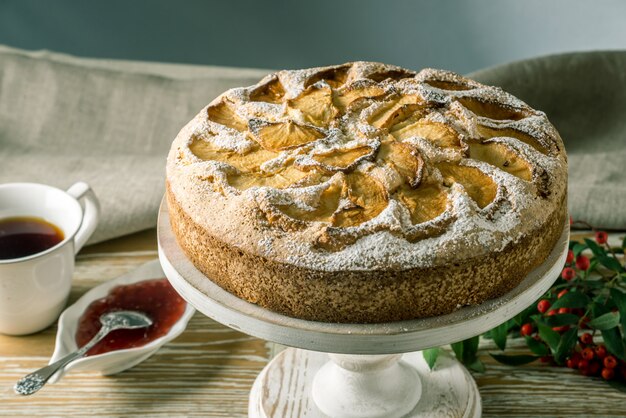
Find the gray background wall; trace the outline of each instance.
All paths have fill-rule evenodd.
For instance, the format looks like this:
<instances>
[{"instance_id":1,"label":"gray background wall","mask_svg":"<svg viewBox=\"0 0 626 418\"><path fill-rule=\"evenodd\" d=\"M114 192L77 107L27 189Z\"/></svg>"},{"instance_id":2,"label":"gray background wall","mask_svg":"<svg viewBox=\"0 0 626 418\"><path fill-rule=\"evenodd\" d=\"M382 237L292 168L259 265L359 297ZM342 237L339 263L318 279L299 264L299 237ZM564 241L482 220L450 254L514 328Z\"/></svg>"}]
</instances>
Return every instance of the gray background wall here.
<instances>
[{"instance_id":1,"label":"gray background wall","mask_svg":"<svg viewBox=\"0 0 626 418\"><path fill-rule=\"evenodd\" d=\"M177 1L155 0L55 0L0 0L0 43L27 49L48 49L82 56L270 68L290 68L314 66L359 59L383 61L417 69L428 66L466 72L504 62L544 54L577 50L626 48L626 0L318 0L314 1L260 0L189 0Z\"/></svg>"}]
</instances>

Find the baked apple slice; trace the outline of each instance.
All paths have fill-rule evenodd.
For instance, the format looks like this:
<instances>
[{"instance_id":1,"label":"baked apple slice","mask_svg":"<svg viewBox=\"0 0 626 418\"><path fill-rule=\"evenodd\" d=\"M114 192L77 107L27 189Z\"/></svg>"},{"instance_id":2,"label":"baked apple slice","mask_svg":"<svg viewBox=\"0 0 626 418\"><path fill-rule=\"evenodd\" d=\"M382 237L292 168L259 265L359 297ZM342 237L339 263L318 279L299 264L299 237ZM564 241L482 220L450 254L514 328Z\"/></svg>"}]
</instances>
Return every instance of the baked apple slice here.
<instances>
[{"instance_id":1,"label":"baked apple slice","mask_svg":"<svg viewBox=\"0 0 626 418\"><path fill-rule=\"evenodd\" d=\"M399 69L395 69L379 72L371 73L367 75L367 78L373 80L377 82L382 82L387 80L391 80L395 81L407 78L413 78L416 74L412 71L407 70L397 68Z\"/></svg>"},{"instance_id":2,"label":"baked apple slice","mask_svg":"<svg viewBox=\"0 0 626 418\"><path fill-rule=\"evenodd\" d=\"M253 172L231 173L227 174L228 183L233 187L239 190L245 190L255 186L258 187L269 187L277 189L284 189L304 179L308 174L298 169L294 165L290 165L276 172Z\"/></svg>"},{"instance_id":3,"label":"baked apple slice","mask_svg":"<svg viewBox=\"0 0 626 418\"><path fill-rule=\"evenodd\" d=\"M408 119L401 123L394 125L390 130L391 135L399 141L405 140L411 137L420 137L426 139L434 145L444 148L463 148L458 133L452 128L443 123L420 119L419 117Z\"/></svg>"},{"instance_id":4,"label":"baked apple slice","mask_svg":"<svg viewBox=\"0 0 626 418\"><path fill-rule=\"evenodd\" d=\"M309 77L304 83L304 87L306 88L322 80L332 87L337 88L341 86L346 82L348 78L348 74L353 65L347 64L345 65L336 66L323 70L319 71Z\"/></svg>"},{"instance_id":5,"label":"baked apple slice","mask_svg":"<svg viewBox=\"0 0 626 418\"><path fill-rule=\"evenodd\" d=\"M334 214L338 208L342 192L342 186L341 182L330 182L327 188L321 193L317 201L317 205L312 211L304 210L295 205L277 205L278 209L288 216L294 219L307 222L311 222L315 221L322 222L331 222Z\"/></svg>"},{"instance_id":6,"label":"baked apple slice","mask_svg":"<svg viewBox=\"0 0 626 418\"><path fill-rule=\"evenodd\" d=\"M485 99L472 97L460 97L456 99L458 102L477 116L497 120L520 120L530 115L528 111L524 109L518 108L500 103L490 101Z\"/></svg>"},{"instance_id":7,"label":"baked apple slice","mask_svg":"<svg viewBox=\"0 0 626 418\"><path fill-rule=\"evenodd\" d=\"M317 85L312 85L303 92L297 98L288 100L287 105L288 110L292 109L296 109L303 113L305 121L316 126L327 126L330 121L337 116L338 112L332 101L332 91L330 87L326 86L321 87Z\"/></svg>"},{"instance_id":8,"label":"baked apple slice","mask_svg":"<svg viewBox=\"0 0 626 418\"><path fill-rule=\"evenodd\" d=\"M334 92L333 102L338 109L345 111L354 102L359 99L370 98L375 98L383 96L386 92L385 89L378 84L368 80L359 80L339 89Z\"/></svg>"},{"instance_id":9,"label":"baked apple slice","mask_svg":"<svg viewBox=\"0 0 626 418\"><path fill-rule=\"evenodd\" d=\"M426 222L435 218L441 214L446 210L448 203L448 199L446 191L440 186L433 182L425 182L415 189L406 185L402 185L397 191L395 197L408 209L413 224L418 224Z\"/></svg>"},{"instance_id":10,"label":"baked apple slice","mask_svg":"<svg viewBox=\"0 0 626 418\"><path fill-rule=\"evenodd\" d=\"M376 161L379 166L384 165L388 165L394 168L404 179L411 187L415 187L419 184L423 167L423 161L419 154L408 144L399 142L389 138L382 141L376 157Z\"/></svg>"},{"instance_id":11,"label":"baked apple slice","mask_svg":"<svg viewBox=\"0 0 626 418\"><path fill-rule=\"evenodd\" d=\"M493 142L489 143L469 143L469 156L473 159L483 161L519 178L528 181L532 181L532 167L529 162L508 146L500 143Z\"/></svg>"},{"instance_id":12,"label":"baked apple slice","mask_svg":"<svg viewBox=\"0 0 626 418\"><path fill-rule=\"evenodd\" d=\"M300 146L324 137L322 131L310 126L297 124L291 120L283 122L269 122L256 119L249 121L249 129L254 139L265 149L276 152Z\"/></svg>"},{"instance_id":13,"label":"baked apple slice","mask_svg":"<svg viewBox=\"0 0 626 418\"><path fill-rule=\"evenodd\" d=\"M487 206L495 199L497 191L497 185L491 177L484 173L479 169L475 167L467 166L451 163L441 163L436 166L440 171L444 180L444 186L451 187L453 183L458 183L462 185L471 199L474 200L481 209Z\"/></svg>"},{"instance_id":14,"label":"baked apple slice","mask_svg":"<svg viewBox=\"0 0 626 418\"><path fill-rule=\"evenodd\" d=\"M415 95L406 95L397 99L389 100L374 111L368 119L368 122L373 126L380 129L389 127L395 122L397 118L403 114L407 116L423 108L423 103L422 99Z\"/></svg>"},{"instance_id":15,"label":"baked apple slice","mask_svg":"<svg viewBox=\"0 0 626 418\"><path fill-rule=\"evenodd\" d=\"M369 175L356 171L346 175L342 195L346 199L346 203L332 216L332 225L336 227L349 227L358 225L374 218L387 207L388 201L387 192L381 183Z\"/></svg>"},{"instance_id":16,"label":"baked apple slice","mask_svg":"<svg viewBox=\"0 0 626 418\"><path fill-rule=\"evenodd\" d=\"M506 127L504 128L496 128L478 124L477 129L479 134L483 140L490 139L496 137L509 137L514 138L532 147L543 154L547 154L551 149L550 144L545 141L539 141L538 138L518 130Z\"/></svg>"},{"instance_id":17,"label":"baked apple slice","mask_svg":"<svg viewBox=\"0 0 626 418\"><path fill-rule=\"evenodd\" d=\"M266 150L255 144L254 146L243 153L239 153L235 151L218 147L210 139L206 140L199 138L194 138L189 147L191 152L200 159L210 161L210 160L224 162L236 168L242 172L250 172L259 171L261 164L272 159L277 157L278 153Z\"/></svg>"},{"instance_id":18,"label":"baked apple slice","mask_svg":"<svg viewBox=\"0 0 626 418\"><path fill-rule=\"evenodd\" d=\"M247 123L237 115L234 109L234 105L224 98L221 101L215 104L211 105L207 108L208 118L211 121L241 132L247 131Z\"/></svg>"},{"instance_id":19,"label":"baked apple slice","mask_svg":"<svg viewBox=\"0 0 626 418\"><path fill-rule=\"evenodd\" d=\"M357 146L353 148L335 149L326 152L314 154L312 155L312 159L317 162L322 169L327 172L344 171L348 171L353 169L363 160L373 155L376 149L366 145L364 146Z\"/></svg>"},{"instance_id":20,"label":"baked apple slice","mask_svg":"<svg viewBox=\"0 0 626 418\"><path fill-rule=\"evenodd\" d=\"M283 98L285 94L284 88L277 76L273 75L268 81L251 91L249 97L251 101L256 101L272 103L282 103Z\"/></svg>"}]
</instances>

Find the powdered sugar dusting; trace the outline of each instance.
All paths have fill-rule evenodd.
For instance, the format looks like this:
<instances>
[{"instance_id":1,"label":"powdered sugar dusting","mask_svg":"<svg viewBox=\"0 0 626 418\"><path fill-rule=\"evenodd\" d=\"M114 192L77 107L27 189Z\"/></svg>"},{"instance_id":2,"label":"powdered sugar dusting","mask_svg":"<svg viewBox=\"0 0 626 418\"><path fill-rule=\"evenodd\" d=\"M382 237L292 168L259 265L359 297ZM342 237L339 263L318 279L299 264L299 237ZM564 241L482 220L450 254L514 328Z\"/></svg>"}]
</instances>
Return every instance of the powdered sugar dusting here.
<instances>
[{"instance_id":1,"label":"powdered sugar dusting","mask_svg":"<svg viewBox=\"0 0 626 418\"><path fill-rule=\"evenodd\" d=\"M314 269L330 271L341 270L404 269L436 266L499 251L541 225L562 200L566 191L567 166L562 141L545 115L498 88L487 86L446 71L427 69L414 75L406 70L382 64L358 62L341 66L293 71L282 71L267 77L255 86L230 90L211 103L215 104L227 99L238 117L245 121L255 119L270 122L291 120L302 125L307 124L306 116L286 107L286 100L299 97L311 81L317 87L341 82L343 86L378 84L388 97L414 96L431 106L423 119L444 124L454 129L464 146L457 148L445 148L417 135L406 139L420 154L432 178L442 180L435 164L447 162L478 168L497 184L496 199L481 209L460 183L455 183L448 190L448 208L437 217L421 224L412 224L409 212L402 202L391 195L386 208L376 216L358 225L334 230L338 235L355 237L349 244L333 252L315 247L316 238L332 227L324 221L301 222L297 228L285 228L268 220L285 215L275 208L281 205L291 205L303 211L313 211L319 206L322 193L333 185L341 185L345 173L337 172L318 183L282 188L256 186L240 191L228 185L228 174L238 170L223 162L199 160L189 149L190 138L201 137L215 147L243 154L256 145L246 132L208 120L206 108L179 133L172 146L167 165L167 177L171 190L193 220L213 235L245 251L257 253L274 260ZM324 132L324 137L297 148L285 149L259 167L262 172L277 173L290 163L307 170L316 164L314 156L364 145L376 151L388 133L372 126L367 120L384 106L384 98L364 98L356 111L347 111L327 126L314 127ZM506 146L532 166L532 181L526 181L485 161L469 158L466 144L483 141L480 130L487 128L493 131L488 140ZM277 103L249 101L249 93L275 78L280 81L285 95ZM356 163L354 170L376 176L389 189L394 182L392 174L373 170L372 156L368 154ZM513 115L513 119L486 117L478 113L484 106L488 113L491 106ZM529 136L546 149L545 153L514 136L509 135L513 131ZM319 73L331 71L341 72L342 80L315 80ZM373 83L367 78L395 72L403 76Z\"/></svg>"}]
</instances>

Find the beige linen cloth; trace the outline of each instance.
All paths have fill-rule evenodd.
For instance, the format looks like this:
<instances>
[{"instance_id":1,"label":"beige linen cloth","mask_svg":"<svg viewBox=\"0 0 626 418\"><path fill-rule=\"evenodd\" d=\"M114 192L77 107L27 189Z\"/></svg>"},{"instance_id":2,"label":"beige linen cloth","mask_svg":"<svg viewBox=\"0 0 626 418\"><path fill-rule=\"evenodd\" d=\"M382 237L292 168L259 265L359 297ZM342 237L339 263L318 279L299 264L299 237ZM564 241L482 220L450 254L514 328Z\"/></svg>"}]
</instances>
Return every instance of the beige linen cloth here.
<instances>
[{"instance_id":1,"label":"beige linen cloth","mask_svg":"<svg viewBox=\"0 0 626 418\"><path fill-rule=\"evenodd\" d=\"M215 97L228 88L256 83L267 71L241 69L141 63L81 59L48 52L29 52L0 47L0 183L28 181L45 183L65 189L78 180L90 184L101 201L102 213L100 223L90 242L97 242L156 226L158 206L164 193L164 177L165 161L171 142L183 125Z\"/></svg>"},{"instance_id":2,"label":"beige linen cloth","mask_svg":"<svg viewBox=\"0 0 626 418\"><path fill-rule=\"evenodd\" d=\"M171 142L181 127L212 99L228 88L253 84L269 71L261 70L83 59L49 52L28 52L0 46L0 183L24 181L40 182L67 189L74 181L86 181L93 187L102 204L102 218L91 243L105 240L155 226L158 206L163 195L165 159ZM570 161L569 208L574 217L603 228L626 229L626 184L623 180L626 166L626 51L569 54L540 58L476 72L472 76L483 82L500 86L525 100L532 106L545 111L561 133L566 145Z\"/></svg>"}]
</instances>

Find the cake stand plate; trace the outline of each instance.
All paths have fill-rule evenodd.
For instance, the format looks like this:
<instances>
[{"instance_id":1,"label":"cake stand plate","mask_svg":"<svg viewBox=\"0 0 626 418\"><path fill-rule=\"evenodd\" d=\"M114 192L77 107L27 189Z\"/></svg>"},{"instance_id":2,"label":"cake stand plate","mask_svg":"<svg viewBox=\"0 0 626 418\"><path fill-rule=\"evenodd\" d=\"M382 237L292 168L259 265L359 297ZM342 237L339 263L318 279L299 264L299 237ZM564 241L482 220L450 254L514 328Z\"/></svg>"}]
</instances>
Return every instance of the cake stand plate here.
<instances>
[{"instance_id":1,"label":"cake stand plate","mask_svg":"<svg viewBox=\"0 0 626 418\"><path fill-rule=\"evenodd\" d=\"M438 407L444 416L480 416L480 399L473 379L461 364L444 355L434 371L429 371L420 353L415 351L456 342L482 333L513 317L531 304L550 288L564 264L568 249L569 225L565 225L557 243L544 263L535 269L515 288L505 295L476 306L464 307L450 314L431 318L375 324L341 324L317 322L288 317L247 302L220 288L197 269L180 248L171 229L166 203L162 201L158 223L159 256L163 270L173 287L196 309L220 323L253 336L304 350L289 349L278 355L260 374L253 387L249 412L251 417L279 417L316 416L384 418L439 415Z\"/></svg>"}]
</instances>

